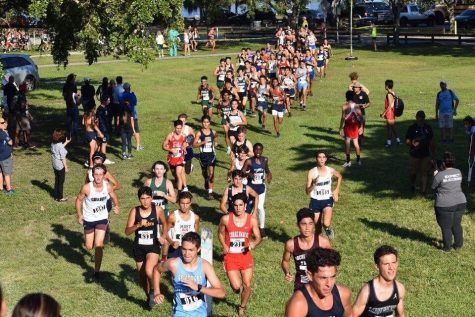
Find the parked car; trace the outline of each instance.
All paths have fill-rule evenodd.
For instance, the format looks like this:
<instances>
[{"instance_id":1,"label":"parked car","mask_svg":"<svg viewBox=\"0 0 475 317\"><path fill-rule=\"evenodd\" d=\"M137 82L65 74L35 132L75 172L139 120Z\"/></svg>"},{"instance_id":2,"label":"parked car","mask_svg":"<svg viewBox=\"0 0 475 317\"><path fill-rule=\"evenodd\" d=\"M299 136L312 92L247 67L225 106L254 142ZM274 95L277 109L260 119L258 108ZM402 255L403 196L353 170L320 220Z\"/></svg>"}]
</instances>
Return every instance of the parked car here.
<instances>
[{"instance_id":1,"label":"parked car","mask_svg":"<svg viewBox=\"0 0 475 317\"><path fill-rule=\"evenodd\" d=\"M314 28L318 26L323 22L325 22L326 18L324 13L320 10L316 10L308 9L309 10L302 11L300 14L300 24L298 25L301 25L302 18L305 16L309 25L310 28Z\"/></svg>"},{"instance_id":2,"label":"parked car","mask_svg":"<svg viewBox=\"0 0 475 317\"><path fill-rule=\"evenodd\" d=\"M7 77L14 76L16 82L18 86L25 84L29 91L34 89L39 86L40 79L37 66L29 56L25 54L2 54L0 57L0 62L3 66L4 72Z\"/></svg>"},{"instance_id":3,"label":"parked car","mask_svg":"<svg viewBox=\"0 0 475 317\"><path fill-rule=\"evenodd\" d=\"M475 28L475 9L468 9L463 11L460 15L456 16L455 19L459 28Z\"/></svg>"},{"instance_id":4,"label":"parked car","mask_svg":"<svg viewBox=\"0 0 475 317\"><path fill-rule=\"evenodd\" d=\"M427 15L434 15L436 24L440 25L444 24L446 20L449 20L449 14L448 9L446 4L440 3L442 4L433 4L428 10L424 12Z\"/></svg>"},{"instance_id":5,"label":"parked car","mask_svg":"<svg viewBox=\"0 0 475 317\"><path fill-rule=\"evenodd\" d=\"M416 4L407 4L402 7L400 14L400 25L404 27L408 25L415 26L421 24L425 24L429 26L434 25L435 21L435 15L432 13L427 14L422 11Z\"/></svg>"},{"instance_id":6,"label":"parked car","mask_svg":"<svg viewBox=\"0 0 475 317\"><path fill-rule=\"evenodd\" d=\"M361 26L370 25L371 23L380 24L389 24L393 23L393 14L390 6L386 2L378 1L368 1L359 3L354 6L353 14L356 22L355 22L357 26Z\"/></svg>"}]
</instances>

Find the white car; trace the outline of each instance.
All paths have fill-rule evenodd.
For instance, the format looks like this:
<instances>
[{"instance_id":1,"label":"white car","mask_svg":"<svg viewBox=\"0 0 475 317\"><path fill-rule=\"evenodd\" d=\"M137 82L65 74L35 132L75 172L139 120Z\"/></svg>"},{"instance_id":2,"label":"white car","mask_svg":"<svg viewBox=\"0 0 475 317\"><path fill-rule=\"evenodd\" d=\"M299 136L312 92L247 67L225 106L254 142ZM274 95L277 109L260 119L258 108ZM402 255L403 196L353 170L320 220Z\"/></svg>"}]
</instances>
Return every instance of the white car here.
<instances>
[{"instance_id":1,"label":"white car","mask_svg":"<svg viewBox=\"0 0 475 317\"><path fill-rule=\"evenodd\" d=\"M26 83L27 90L30 91L38 87L40 80L37 66L29 56L25 54L0 54L0 62L3 67L5 78L6 79L12 76L15 78L15 83L19 86Z\"/></svg>"}]
</instances>

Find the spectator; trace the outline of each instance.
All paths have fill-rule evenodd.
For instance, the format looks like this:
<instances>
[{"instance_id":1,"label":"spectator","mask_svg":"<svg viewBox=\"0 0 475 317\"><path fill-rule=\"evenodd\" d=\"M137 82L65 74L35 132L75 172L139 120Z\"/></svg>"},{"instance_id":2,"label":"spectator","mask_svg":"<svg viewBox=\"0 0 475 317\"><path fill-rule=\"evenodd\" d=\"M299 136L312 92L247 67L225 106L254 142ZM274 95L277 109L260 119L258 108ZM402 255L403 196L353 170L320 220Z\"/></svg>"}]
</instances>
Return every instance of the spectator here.
<instances>
[{"instance_id":1,"label":"spectator","mask_svg":"<svg viewBox=\"0 0 475 317\"><path fill-rule=\"evenodd\" d=\"M444 152L442 164L435 171L432 185L432 189L436 190L435 206L435 210L437 222L441 229L443 241L443 251L447 252L451 250L452 246L452 235L454 238L454 249L460 249L463 244L463 230L461 224L462 217L466 206L466 198L461 188L462 174L459 169L454 168L455 158L451 152Z\"/></svg>"},{"instance_id":2,"label":"spectator","mask_svg":"<svg viewBox=\"0 0 475 317\"><path fill-rule=\"evenodd\" d=\"M110 140L110 132L108 126L108 108L110 101L107 95L103 94L101 98L99 106L96 111L97 125L103 136L102 138L98 140L100 151L105 154L106 154L107 145ZM108 165L110 164L114 164L114 162L108 159L104 160L104 164Z\"/></svg>"},{"instance_id":3,"label":"spectator","mask_svg":"<svg viewBox=\"0 0 475 317\"><path fill-rule=\"evenodd\" d=\"M449 137L448 141L453 143L453 118L457 113L457 108L459 104L459 100L456 94L451 90L447 88L447 84L445 80L441 80L440 85L441 90L437 94L435 108L435 116L439 123L439 127L441 130L441 138L444 143L447 141L447 137Z\"/></svg>"},{"instance_id":4,"label":"spectator","mask_svg":"<svg viewBox=\"0 0 475 317\"><path fill-rule=\"evenodd\" d=\"M159 30L156 35L156 42L158 50L158 57L161 58L159 57L163 58L164 56L164 52L163 48L165 41L164 37L161 31Z\"/></svg>"},{"instance_id":5,"label":"spectator","mask_svg":"<svg viewBox=\"0 0 475 317\"><path fill-rule=\"evenodd\" d=\"M133 135L135 139L136 143L136 151L140 151L144 149L140 141L140 131L138 121L138 116L136 108L137 104L137 99L134 92L131 92L131 87L130 83L124 83L123 88L124 88L124 92L122 94L121 100L121 104L124 104L124 102L128 102L128 107L134 122L134 133Z\"/></svg>"},{"instance_id":6,"label":"spectator","mask_svg":"<svg viewBox=\"0 0 475 317\"><path fill-rule=\"evenodd\" d=\"M93 85L91 85L89 77L84 77L84 83L81 87L81 101L83 108L83 112L85 113L95 108L95 106L96 106L94 97L95 95L95 89Z\"/></svg>"},{"instance_id":7,"label":"spectator","mask_svg":"<svg viewBox=\"0 0 475 317\"><path fill-rule=\"evenodd\" d=\"M116 83L114 79L111 79L108 86L107 90L107 94L109 98L110 102L108 106L108 128L110 133L112 133L114 127L114 130L117 134L116 124L118 124L119 123L115 122L113 127L114 113L115 113L113 108L114 106L113 101L114 95L113 97L115 86L116 88ZM116 106L120 108L120 105Z\"/></svg>"},{"instance_id":8,"label":"spectator","mask_svg":"<svg viewBox=\"0 0 475 317\"><path fill-rule=\"evenodd\" d=\"M31 122L33 121L33 117L29 112L27 103L26 99L22 99L19 103L19 107L16 113L16 126L15 137L14 148L19 147L20 143L20 139L22 138L23 144L26 148L35 148L35 146L31 144L30 140L31 134Z\"/></svg>"},{"instance_id":9,"label":"spectator","mask_svg":"<svg viewBox=\"0 0 475 317\"><path fill-rule=\"evenodd\" d=\"M134 132L134 121L129 110L128 101L126 101L126 106L123 112L121 113L119 123L121 136L122 146L122 160L128 159L133 159L132 150L131 139Z\"/></svg>"},{"instance_id":10,"label":"spectator","mask_svg":"<svg viewBox=\"0 0 475 317\"><path fill-rule=\"evenodd\" d=\"M11 177L13 168L12 151L13 140L10 137L7 131L7 122L4 118L0 118L0 172L1 170L0 179L0 185L2 192L9 195L15 192L11 185Z\"/></svg>"},{"instance_id":11,"label":"spectator","mask_svg":"<svg viewBox=\"0 0 475 317\"><path fill-rule=\"evenodd\" d=\"M415 191L416 187L415 187L417 176L420 175L421 185L421 193L425 195L426 191L428 176L430 165L430 157L435 158L435 145L433 137L433 131L430 125L425 122L425 112L421 110L416 113L416 122L408 128L406 135L406 143L409 147L410 158L409 167L409 176L412 190Z\"/></svg>"},{"instance_id":12,"label":"spectator","mask_svg":"<svg viewBox=\"0 0 475 317\"><path fill-rule=\"evenodd\" d=\"M6 107L4 110L8 123L8 132L10 137L13 138L15 134L16 124L16 112L19 90L14 80L14 76L8 76L8 82L3 86L4 94L6 97Z\"/></svg>"},{"instance_id":13,"label":"spectator","mask_svg":"<svg viewBox=\"0 0 475 317\"><path fill-rule=\"evenodd\" d=\"M62 94L66 104L67 109L66 114L66 132L74 141L78 141L79 131L79 116L78 101L79 97L77 93L76 78L75 74L71 73L68 76L64 85Z\"/></svg>"},{"instance_id":14,"label":"spectator","mask_svg":"<svg viewBox=\"0 0 475 317\"><path fill-rule=\"evenodd\" d=\"M110 107L111 111L111 115L113 120L113 127L114 131L118 131L119 117L119 116L121 112L121 98L122 94L124 91L124 89L122 85L123 84L123 80L122 76L117 76L116 79L116 85L111 88L113 88L112 93L112 106ZM112 125L112 120L111 123ZM112 128L111 131L112 133Z\"/></svg>"},{"instance_id":15,"label":"spectator","mask_svg":"<svg viewBox=\"0 0 475 317\"><path fill-rule=\"evenodd\" d=\"M98 87L95 94L98 101L101 101L101 98L104 96L108 96L109 81L107 77L103 77L101 85L99 86Z\"/></svg>"},{"instance_id":16,"label":"spectator","mask_svg":"<svg viewBox=\"0 0 475 317\"><path fill-rule=\"evenodd\" d=\"M24 296L16 305L12 313L12 317L60 317L61 315L60 311L61 309L59 304L54 298L49 295L42 293L32 293Z\"/></svg>"},{"instance_id":17,"label":"spectator","mask_svg":"<svg viewBox=\"0 0 475 317\"><path fill-rule=\"evenodd\" d=\"M63 195L63 187L65 179L65 175L69 170L66 158L68 152L65 148L66 146L71 140L68 138L65 139L64 131L61 129L55 129L52 135L51 154L52 152L52 164L55 176L55 183L53 197L57 202L63 202L67 200Z\"/></svg>"}]
</instances>

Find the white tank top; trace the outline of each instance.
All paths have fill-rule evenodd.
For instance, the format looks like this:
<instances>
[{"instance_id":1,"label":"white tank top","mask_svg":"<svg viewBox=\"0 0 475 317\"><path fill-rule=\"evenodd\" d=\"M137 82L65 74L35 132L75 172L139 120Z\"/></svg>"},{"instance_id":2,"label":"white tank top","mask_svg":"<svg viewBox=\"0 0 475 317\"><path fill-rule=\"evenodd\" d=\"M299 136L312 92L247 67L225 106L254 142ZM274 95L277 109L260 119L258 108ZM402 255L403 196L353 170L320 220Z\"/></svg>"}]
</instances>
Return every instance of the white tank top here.
<instances>
[{"instance_id":1,"label":"white tank top","mask_svg":"<svg viewBox=\"0 0 475 317\"><path fill-rule=\"evenodd\" d=\"M240 162L238 158L235 158L234 161L234 165L236 170L242 170L243 166ZM247 177L244 177L242 180L243 185L247 185L248 183Z\"/></svg>"},{"instance_id":2,"label":"white tank top","mask_svg":"<svg viewBox=\"0 0 475 317\"><path fill-rule=\"evenodd\" d=\"M108 191L108 183L104 179L102 191L98 192L94 189L93 182L88 183L90 193L83 201L82 205L83 213L83 218L85 221L92 222L101 220L108 219L107 201L110 197Z\"/></svg>"},{"instance_id":3,"label":"white tank top","mask_svg":"<svg viewBox=\"0 0 475 317\"><path fill-rule=\"evenodd\" d=\"M230 113L228 116L231 127L230 125L229 129L233 131L237 131L238 128L237 123L241 123L242 121L242 120L239 114L239 111L235 114Z\"/></svg>"},{"instance_id":4,"label":"white tank top","mask_svg":"<svg viewBox=\"0 0 475 317\"><path fill-rule=\"evenodd\" d=\"M183 235L189 232L194 232L195 230L195 216L194 212L190 210L190 219L186 221L185 220L181 218L179 209L174 211L175 219L175 223L173 228L171 228L169 233L170 237L173 241L177 241L181 244L181 239Z\"/></svg>"},{"instance_id":5,"label":"white tank top","mask_svg":"<svg viewBox=\"0 0 475 317\"><path fill-rule=\"evenodd\" d=\"M317 167L313 169L313 176L312 174L313 179L318 178L314 187L310 193L310 198L318 200L329 200L332 196L332 178L331 171L329 167L325 167L326 171L325 175L318 175L319 171Z\"/></svg>"}]
</instances>

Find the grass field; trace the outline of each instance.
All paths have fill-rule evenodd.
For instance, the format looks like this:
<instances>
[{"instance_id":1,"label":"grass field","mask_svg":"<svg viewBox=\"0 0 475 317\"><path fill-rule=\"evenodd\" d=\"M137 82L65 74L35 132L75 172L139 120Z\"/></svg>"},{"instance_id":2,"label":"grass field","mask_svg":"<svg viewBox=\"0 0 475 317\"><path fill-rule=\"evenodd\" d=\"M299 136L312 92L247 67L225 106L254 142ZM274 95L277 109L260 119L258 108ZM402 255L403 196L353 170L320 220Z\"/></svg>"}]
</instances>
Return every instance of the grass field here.
<instances>
[{"instance_id":1,"label":"grass field","mask_svg":"<svg viewBox=\"0 0 475 317\"><path fill-rule=\"evenodd\" d=\"M60 68L40 67L41 88L30 94L31 110L37 121L32 140L40 145L36 150L21 150L14 153L15 170L13 180L18 192L13 196L0 195L0 278L10 311L19 298L29 292L40 291L50 293L62 304L62 316L170 316L170 301L150 312L144 309L144 298L136 280L135 263L131 257L132 239L123 234L129 209L137 204L136 189L148 175L152 162L167 158L160 145L177 115L182 112L188 113L191 126L199 126L200 108L190 103L195 98L200 76L206 74L211 78L219 57L202 57L156 61L143 71L140 66L127 62ZM345 61L346 50L336 49L326 78L315 82L314 97L310 98L307 112L294 111L293 118L285 118L281 139L275 138L273 131L261 131L255 118L249 119L249 140L264 144L274 178L268 189L266 205L269 236L254 252L255 264L254 290L248 309L248 316L278 316L283 314L284 304L291 295L293 286L285 282L280 267L283 243L297 233L294 214L300 208L309 205L304 190L306 172L314 163L314 151L322 148L328 150L332 158L328 163L344 173L340 201L336 204L333 222L336 236L333 246L343 254L337 281L352 288L354 298L361 285L375 274L371 259L374 249L383 243L392 244L400 251L399 280L405 284L407 291L406 310L409 316L446 316L469 317L475 315L475 260L474 205L470 203L463 221L465 245L459 252L444 253L434 246L440 243L440 232L435 220L432 200L410 193L406 169L408 154L406 145L384 149L385 123L378 116L383 107L385 79L392 78L395 83L395 90L405 101L406 109L397 126L398 133L403 137L417 110L424 109L439 139L439 132L434 121L434 103L439 81L445 79L461 100L455 128L456 142L449 145L438 145L438 154L449 148L456 153L458 166L466 173L466 141L461 122L465 115L475 113L473 82L475 68L471 51L458 48L426 47L383 52L354 51L359 58L356 62ZM60 90L65 77L71 72L93 78L97 86L103 76L123 75L139 99L138 109L145 151L134 153L136 157L133 161L122 161L118 158L120 141L114 140L108 157L117 163L109 168L124 186L118 194L122 209L120 216L112 216L112 247L106 247L103 265L105 277L99 284L85 284L85 276L91 273L93 265L82 244L82 231L75 218L73 200L84 179L85 171L81 164L86 156L86 149L69 146L70 173L66 176L65 191L70 200L63 204L54 202L51 195L54 179L49 156L50 133L53 128L64 126L65 110ZM368 110L367 138L363 148L363 166L343 170L343 142L337 133L341 109L350 71L358 71L362 82L371 90L371 106ZM218 201L205 201L200 172L196 170L189 178L190 190L195 195L194 209L215 233L220 216ZM239 297L232 293L222 268L221 248L215 238L215 267L221 280L226 286L226 300L215 301L214 316L234 316ZM224 148L219 147L216 187L220 194L225 187L228 162ZM52 60L44 56L37 59L40 64L50 64ZM172 289L164 282L162 289L169 296ZM238 51L239 47L228 47L225 55ZM80 61L82 56L73 56L71 61ZM221 127L215 123L214 128L221 132Z\"/></svg>"}]
</instances>

